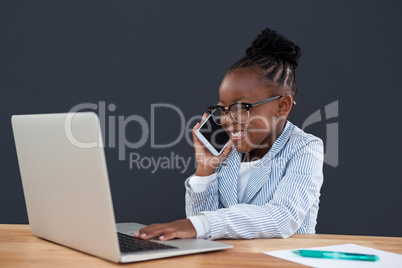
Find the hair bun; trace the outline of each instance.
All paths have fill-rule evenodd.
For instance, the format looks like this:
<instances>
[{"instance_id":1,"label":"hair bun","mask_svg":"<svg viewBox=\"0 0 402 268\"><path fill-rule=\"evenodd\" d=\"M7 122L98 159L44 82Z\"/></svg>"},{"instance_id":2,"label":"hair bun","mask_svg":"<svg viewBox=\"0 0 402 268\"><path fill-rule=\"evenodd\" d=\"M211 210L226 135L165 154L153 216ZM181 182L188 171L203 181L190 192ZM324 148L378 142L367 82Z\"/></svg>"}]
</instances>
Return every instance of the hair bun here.
<instances>
[{"instance_id":1,"label":"hair bun","mask_svg":"<svg viewBox=\"0 0 402 268\"><path fill-rule=\"evenodd\" d=\"M298 64L298 60L301 54L300 48L294 43L283 36L274 31L269 28L265 28L257 37L252 43L251 47L246 50L246 56L251 56L262 55L270 57L276 60L281 60L290 64L294 68L296 68Z\"/></svg>"}]
</instances>

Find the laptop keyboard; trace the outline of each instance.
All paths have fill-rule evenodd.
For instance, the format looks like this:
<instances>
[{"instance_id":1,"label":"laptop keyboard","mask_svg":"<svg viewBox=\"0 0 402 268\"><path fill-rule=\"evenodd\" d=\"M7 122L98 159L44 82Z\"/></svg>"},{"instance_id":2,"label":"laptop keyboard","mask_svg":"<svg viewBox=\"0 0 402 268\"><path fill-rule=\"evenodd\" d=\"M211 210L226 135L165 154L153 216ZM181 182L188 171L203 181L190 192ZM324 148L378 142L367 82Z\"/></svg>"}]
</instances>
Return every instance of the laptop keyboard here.
<instances>
[{"instance_id":1,"label":"laptop keyboard","mask_svg":"<svg viewBox=\"0 0 402 268\"><path fill-rule=\"evenodd\" d=\"M144 251L156 250L167 249L173 249L178 247L176 247L167 245L147 240L143 240L132 236L121 233L118 233L119 244L120 246L120 251L123 253L135 252Z\"/></svg>"}]
</instances>

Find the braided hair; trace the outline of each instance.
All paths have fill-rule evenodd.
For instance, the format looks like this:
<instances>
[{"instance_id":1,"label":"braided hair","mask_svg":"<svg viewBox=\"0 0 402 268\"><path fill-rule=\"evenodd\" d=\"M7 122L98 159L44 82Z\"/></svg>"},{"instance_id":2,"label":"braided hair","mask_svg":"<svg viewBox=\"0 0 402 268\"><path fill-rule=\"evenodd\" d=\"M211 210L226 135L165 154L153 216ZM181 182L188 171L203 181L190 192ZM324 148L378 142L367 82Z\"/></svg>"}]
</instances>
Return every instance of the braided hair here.
<instances>
[{"instance_id":1,"label":"braided hair","mask_svg":"<svg viewBox=\"0 0 402 268\"><path fill-rule=\"evenodd\" d=\"M243 68L256 68L256 67L262 71L263 77L270 82L272 82L279 86L289 90L293 98L295 98L297 91L296 72L296 68L298 64L298 60L301 54L300 48L294 43L270 28L266 28L260 33L252 43L251 47L246 50L246 55L229 68L228 72Z\"/></svg>"}]
</instances>

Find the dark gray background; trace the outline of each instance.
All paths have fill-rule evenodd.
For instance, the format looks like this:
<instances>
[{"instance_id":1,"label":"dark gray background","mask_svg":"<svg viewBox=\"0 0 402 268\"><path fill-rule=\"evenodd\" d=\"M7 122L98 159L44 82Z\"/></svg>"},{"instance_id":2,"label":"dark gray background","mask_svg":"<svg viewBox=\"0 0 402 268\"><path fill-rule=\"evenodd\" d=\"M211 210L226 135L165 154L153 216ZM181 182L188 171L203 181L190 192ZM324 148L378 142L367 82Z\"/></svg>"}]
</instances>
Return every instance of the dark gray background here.
<instances>
[{"instance_id":1,"label":"dark gray background","mask_svg":"<svg viewBox=\"0 0 402 268\"><path fill-rule=\"evenodd\" d=\"M323 187L317 229L319 233L401 236L402 217L401 208L401 96L402 72L401 3L396 1L115 1L0 1L0 92L1 96L0 117L1 128L0 149L0 223L28 223L10 121L12 114L67 112L71 107L83 102L116 104L117 110L107 115L125 117L135 114L142 116L150 123L150 104L163 102L179 106L188 119L205 111L206 107L217 102L219 84L228 67L243 55L246 49L263 28L269 26L298 44L303 51L298 70L299 87L298 106L290 120L299 126L314 112L335 101L339 100L339 117L310 126L305 130L326 140L326 124L339 122L339 163L338 167L324 166L325 181ZM184 217L184 180L195 171L194 165L182 175L179 170L160 170L153 174L148 170L130 169L128 161L119 161L117 149L105 148L117 221L164 222ZM161 143L173 140L179 133L180 122L176 113L166 109L156 114L156 142ZM171 152L186 158L194 156L192 147L183 139L178 145L165 149L152 149L149 141L139 150L127 149L127 153L137 152L143 156L169 156ZM127 126L127 137L133 141L139 139L138 123Z\"/></svg>"}]
</instances>

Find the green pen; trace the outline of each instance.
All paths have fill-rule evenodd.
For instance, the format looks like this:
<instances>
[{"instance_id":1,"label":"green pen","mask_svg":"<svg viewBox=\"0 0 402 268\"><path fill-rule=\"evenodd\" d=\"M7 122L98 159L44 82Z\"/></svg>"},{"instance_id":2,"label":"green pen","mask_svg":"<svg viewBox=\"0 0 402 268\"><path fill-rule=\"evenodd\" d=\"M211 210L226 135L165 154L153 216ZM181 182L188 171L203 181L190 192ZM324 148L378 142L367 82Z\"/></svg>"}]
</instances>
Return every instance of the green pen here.
<instances>
[{"instance_id":1,"label":"green pen","mask_svg":"<svg viewBox=\"0 0 402 268\"><path fill-rule=\"evenodd\" d=\"M327 251L311 250L294 250L292 252L303 257L323 258L334 259L358 260L361 261L375 261L379 260L379 257L375 255L365 254L354 253L340 252Z\"/></svg>"}]
</instances>

